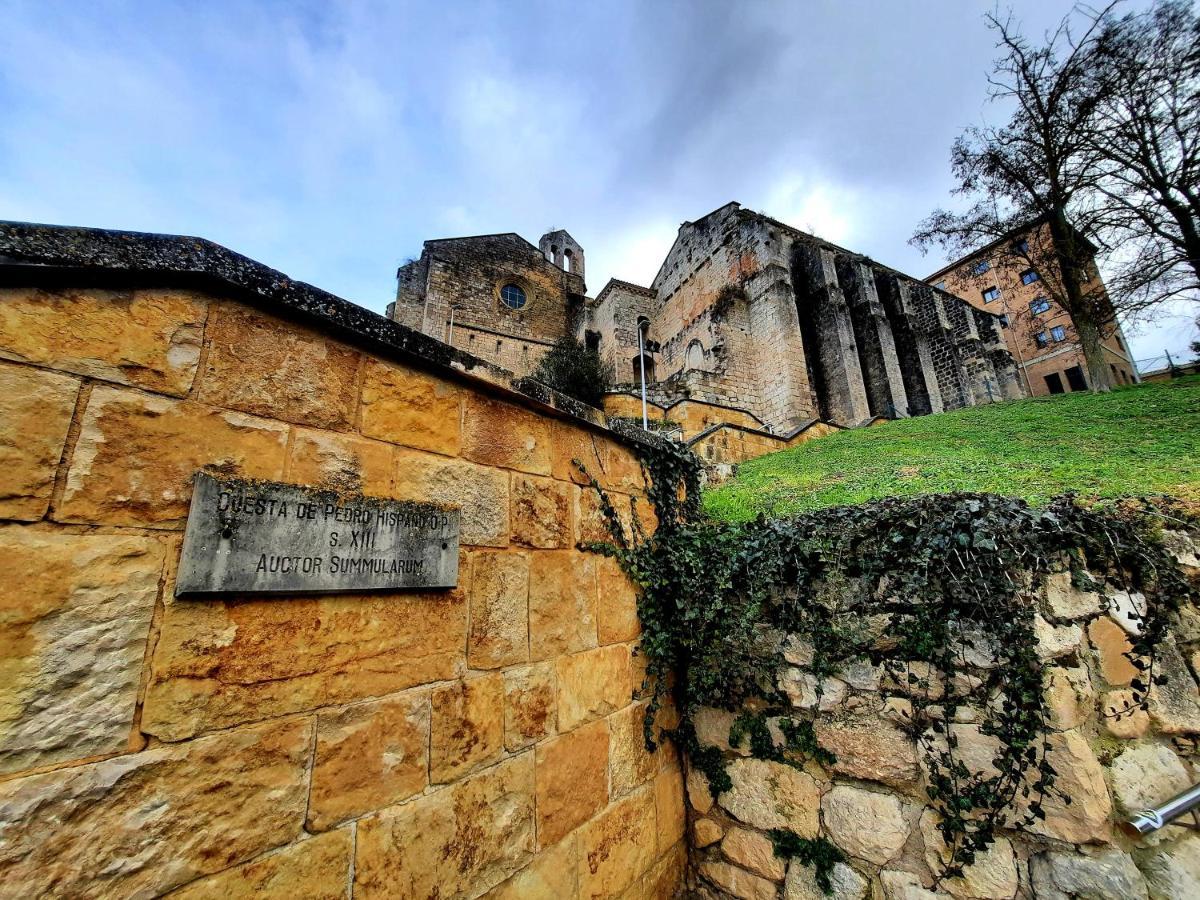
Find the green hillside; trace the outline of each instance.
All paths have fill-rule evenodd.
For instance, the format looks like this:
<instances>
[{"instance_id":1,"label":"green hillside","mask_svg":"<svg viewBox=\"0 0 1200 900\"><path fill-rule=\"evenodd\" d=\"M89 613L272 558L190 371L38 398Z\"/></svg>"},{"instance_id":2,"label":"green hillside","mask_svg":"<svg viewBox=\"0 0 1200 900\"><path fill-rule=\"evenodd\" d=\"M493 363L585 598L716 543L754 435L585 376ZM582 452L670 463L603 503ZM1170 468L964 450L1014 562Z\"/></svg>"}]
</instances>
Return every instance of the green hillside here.
<instances>
[{"instance_id":1,"label":"green hillside","mask_svg":"<svg viewBox=\"0 0 1200 900\"><path fill-rule=\"evenodd\" d=\"M750 520L760 513L777 516L886 497L958 491L992 492L1020 496L1037 505L1066 490L1097 498L1162 493L1200 500L1200 375L1169 382L1126 387L1105 395L1081 393L1015 401L892 422L870 428L842 432L741 464L734 480L705 493L704 506L712 517L729 521Z\"/></svg>"}]
</instances>

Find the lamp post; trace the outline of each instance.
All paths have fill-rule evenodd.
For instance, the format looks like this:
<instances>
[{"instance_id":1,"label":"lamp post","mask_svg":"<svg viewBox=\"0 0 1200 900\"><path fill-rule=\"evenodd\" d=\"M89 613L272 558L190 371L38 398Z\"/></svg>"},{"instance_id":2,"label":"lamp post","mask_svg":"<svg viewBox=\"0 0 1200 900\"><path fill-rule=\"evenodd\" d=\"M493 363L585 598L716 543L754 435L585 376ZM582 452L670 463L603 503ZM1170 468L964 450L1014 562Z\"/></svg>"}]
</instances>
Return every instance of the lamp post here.
<instances>
[{"instance_id":1,"label":"lamp post","mask_svg":"<svg viewBox=\"0 0 1200 900\"><path fill-rule=\"evenodd\" d=\"M641 320L638 324L639 354L639 359L641 386L641 401L642 409L643 429L648 431L647 398L645 367L645 330L649 322Z\"/></svg>"}]
</instances>

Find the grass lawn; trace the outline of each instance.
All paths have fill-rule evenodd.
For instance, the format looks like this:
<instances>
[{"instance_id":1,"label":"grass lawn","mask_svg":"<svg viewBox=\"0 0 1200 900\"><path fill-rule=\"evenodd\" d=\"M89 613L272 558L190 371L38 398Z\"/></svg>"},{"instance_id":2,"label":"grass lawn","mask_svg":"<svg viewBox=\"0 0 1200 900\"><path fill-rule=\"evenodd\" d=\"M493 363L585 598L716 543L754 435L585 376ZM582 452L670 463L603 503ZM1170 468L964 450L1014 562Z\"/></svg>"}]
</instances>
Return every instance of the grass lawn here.
<instances>
[{"instance_id":1,"label":"grass lawn","mask_svg":"<svg viewBox=\"0 0 1200 900\"><path fill-rule=\"evenodd\" d=\"M989 492L1023 497L1035 505L1067 490L1095 498L1167 493L1191 500L1200 499L1200 375L1173 381L1120 388L1107 395L1080 393L1008 402L886 423L875 427L841 432L741 464L734 479L704 494L704 508L715 519L734 521L749 520L761 513L776 517L831 506L860 503L884 497L960 491Z\"/></svg>"}]
</instances>

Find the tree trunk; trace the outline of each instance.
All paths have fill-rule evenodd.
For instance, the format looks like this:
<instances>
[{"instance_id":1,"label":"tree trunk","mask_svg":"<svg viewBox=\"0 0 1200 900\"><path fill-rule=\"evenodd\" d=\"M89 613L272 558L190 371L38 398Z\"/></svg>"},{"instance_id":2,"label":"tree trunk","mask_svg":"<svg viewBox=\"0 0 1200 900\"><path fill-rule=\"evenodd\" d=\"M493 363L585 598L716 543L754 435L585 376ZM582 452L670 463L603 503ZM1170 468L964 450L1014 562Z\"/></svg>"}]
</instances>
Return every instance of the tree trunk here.
<instances>
[{"instance_id":1,"label":"tree trunk","mask_svg":"<svg viewBox=\"0 0 1200 900\"><path fill-rule=\"evenodd\" d=\"M1091 391L1099 393L1109 392L1112 388L1112 377L1102 344L1102 322L1097 319L1097 310L1103 306L1084 294L1086 263L1084 250L1080 245L1078 233L1068 224L1064 210L1060 209L1050 217L1049 225L1063 290L1063 304L1071 317L1080 341L1088 373L1088 383Z\"/></svg>"},{"instance_id":2,"label":"tree trunk","mask_svg":"<svg viewBox=\"0 0 1200 900\"><path fill-rule=\"evenodd\" d=\"M1089 386L1092 391L1101 393L1110 391L1112 386L1110 369L1102 344L1102 331L1099 323L1095 321L1090 309L1085 309L1078 313L1071 313L1084 356L1087 369Z\"/></svg>"}]
</instances>

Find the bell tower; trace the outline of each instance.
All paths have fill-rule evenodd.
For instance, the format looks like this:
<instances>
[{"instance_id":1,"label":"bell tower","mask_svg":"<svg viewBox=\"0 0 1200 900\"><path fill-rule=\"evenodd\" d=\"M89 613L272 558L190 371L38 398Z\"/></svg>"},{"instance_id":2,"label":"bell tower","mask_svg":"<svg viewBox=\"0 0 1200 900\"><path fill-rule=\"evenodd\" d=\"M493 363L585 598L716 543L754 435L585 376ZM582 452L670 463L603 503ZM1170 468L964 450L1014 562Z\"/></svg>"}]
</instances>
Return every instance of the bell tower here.
<instances>
[{"instance_id":1,"label":"bell tower","mask_svg":"<svg viewBox=\"0 0 1200 900\"><path fill-rule=\"evenodd\" d=\"M565 230L559 229L544 234L540 239L538 245L546 260L565 271L583 278L585 274L584 250Z\"/></svg>"}]
</instances>

